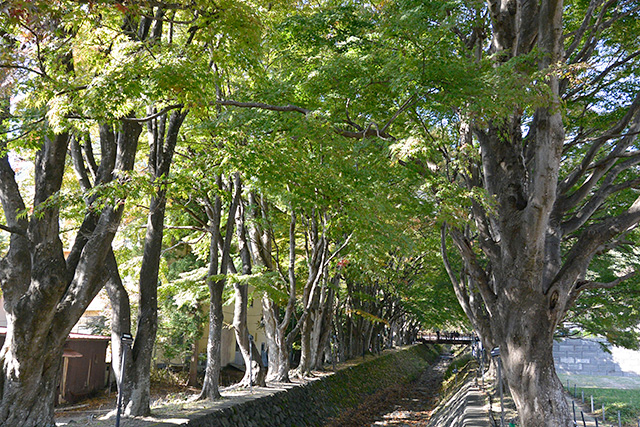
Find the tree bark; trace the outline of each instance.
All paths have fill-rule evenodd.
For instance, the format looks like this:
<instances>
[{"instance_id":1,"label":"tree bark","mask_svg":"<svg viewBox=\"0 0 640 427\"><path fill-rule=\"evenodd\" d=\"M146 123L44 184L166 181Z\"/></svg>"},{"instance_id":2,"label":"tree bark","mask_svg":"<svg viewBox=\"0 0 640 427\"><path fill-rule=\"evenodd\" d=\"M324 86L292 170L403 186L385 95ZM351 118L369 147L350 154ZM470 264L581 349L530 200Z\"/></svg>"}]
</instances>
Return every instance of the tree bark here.
<instances>
[{"instance_id":1,"label":"tree bark","mask_svg":"<svg viewBox=\"0 0 640 427\"><path fill-rule=\"evenodd\" d=\"M0 159L0 197L8 226L13 231L8 252L0 262L0 277L7 315L7 335L0 357L2 369L0 412L0 425L29 427L54 425L53 408L61 366L63 348L69 332L104 283L104 264L122 214L123 205L107 206L100 212L91 211L86 215L69 256L65 260L58 227L59 221L59 207L44 204L61 188L67 149L70 139L69 134L60 134L50 138L45 135L43 147L36 155L34 213L28 218L17 215L25 208L4 147ZM105 160L104 168L124 172L132 169L140 131L138 125L125 126L117 143L116 162L108 166Z\"/></svg>"},{"instance_id":2,"label":"tree bark","mask_svg":"<svg viewBox=\"0 0 640 427\"><path fill-rule=\"evenodd\" d=\"M273 301L265 294L262 299L263 318L265 326L265 334L267 338L268 354L268 367L266 380L269 382L289 382L289 349L286 343L286 339L279 325L279 309Z\"/></svg>"},{"instance_id":3,"label":"tree bark","mask_svg":"<svg viewBox=\"0 0 640 427\"><path fill-rule=\"evenodd\" d=\"M111 315L111 349L112 357L111 368L117 381L118 391L123 393L123 402L129 400L129 388L125 387L120 391L121 382L122 341L121 340L123 333L131 333L131 317L130 302L128 294L122 282L113 250L111 250L107 258L106 269L108 273L108 277L105 286L110 302L112 312ZM129 351L128 361L124 361L128 364L127 372L130 368L131 356Z\"/></svg>"},{"instance_id":4,"label":"tree bark","mask_svg":"<svg viewBox=\"0 0 640 427\"><path fill-rule=\"evenodd\" d=\"M222 207L222 199L217 195L214 204L209 203L207 210L209 218L209 232L211 236L209 269L207 280L210 296L209 330L207 348L207 363L202 390L198 398L202 400L214 400L220 398L219 387L219 378L221 367L221 336L223 323L222 296L226 278L216 278L216 276L224 276L229 271L231 239L233 234L235 214L240 201L240 191L236 188L233 199L230 205L226 226L224 240L222 244L221 262L219 263L220 226ZM222 190L222 177L218 174L217 181L218 188ZM228 187L233 188L233 183L230 179Z\"/></svg>"},{"instance_id":5,"label":"tree bark","mask_svg":"<svg viewBox=\"0 0 640 427\"><path fill-rule=\"evenodd\" d=\"M296 299L296 281L295 270L296 248L296 230L297 216L293 209L290 214L289 239L288 294L288 300L281 320L279 313L280 309L267 295L263 296L263 316L265 323L265 330L269 345L269 363L267 375L267 381L280 382L290 382L289 372L290 364L290 349L300 326L298 324L291 331L287 332L293 317Z\"/></svg>"},{"instance_id":6,"label":"tree bark","mask_svg":"<svg viewBox=\"0 0 640 427\"><path fill-rule=\"evenodd\" d=\"M256 347L253 341L249 339L249 332L247 322L248 298L248 284L236 281L234 284L235 296L234 316L233 325L236 339L242 355L245 366L245 374L239 385L250 386L254 384L261 386L266 386L266 371L262 363L261 356ZM243 203L240 202L236 212L236 229L240 255L242 266L242 276L248 276L252 274L251 261L251 256L247 239L247 232L245 224L245 209ZM235 177L235 183L236 191L242 193L242 184L240 174L236 172Z\"/></svg>"},{"instance_id":7,"label":"tree bark","mask_svg":"<svg viewBox=\"0 0 640 427\"><path fill-rule=\"evenodd\" d=\"M188 112L179 111L171 113L167 124L167 115L163 114L159 118L149 121L148 126L149 148L149 168L155 189L150 202L142 261L139 278L139 297L137 331L131 353L131 368L127 375L126 384L131 389L128 393L129 399L125 403L125 414L132 416L145 416L150 414L150 374L157 329L157 292L166 203L166 185L177 141L179 130Z\"/></svg>"}]
</instances>

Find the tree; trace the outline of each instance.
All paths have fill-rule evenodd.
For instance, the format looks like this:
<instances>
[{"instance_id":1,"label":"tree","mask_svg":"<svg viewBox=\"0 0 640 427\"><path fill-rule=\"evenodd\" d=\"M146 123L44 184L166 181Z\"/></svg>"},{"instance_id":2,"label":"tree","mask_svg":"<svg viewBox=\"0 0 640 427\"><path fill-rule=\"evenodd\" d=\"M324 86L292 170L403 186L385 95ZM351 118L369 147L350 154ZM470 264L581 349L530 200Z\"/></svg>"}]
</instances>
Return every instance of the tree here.
<instances>
[{"instance_id":1,"label":"tree","mask_svg":"<svg viewBox=\"0 0 640 427\"><path fill-rule=\"evenodd\" d=\"M124 195L115 192L110 200L88 196L91 208L86 211L69 254L65 259L59 226L61 212L60 195L69 144L74 137L67 126L61 125L61 117L53 110L54 100L47 105L38 104L41 96L55 98L55 92L63 89L65 79L75 77L74 58L65 46L74 33L62 30L58 23L66 17L65 12L43 3L35 2L29 5L7 5L8 9L2 16L2 28L8 42L3 47L3 67L13 71L2 75L11 91L3 94L3 127L9 119L20 127L18 137L10 138L3 134L1 160L0 196L7 224L2 229L11 233L9 249L2 259L2 287L8 323L7 337L2 352L2 380L0 408L0 425L53 425L53 406L64 344L69 332L104 283L106 259L124 208ZM102 160L95 170L95 183L104 186L126 183L126 173L132 169L141 128L138 123L124 119L105 131L100 137ZM21 149L25 155L35 151L33 202L28 204L20 191L18 179L10 163L10 149ZM31 98L20 111L21 116L12 115L9 109L9 97L25 88L32 89ZM27 35L14 31L18 26L27 29ZM30 144L25 144L24 134L33 136ZM37 48L35 58L31 48Z\"/></svg>"},{"instance_id":2,"label":"tree","mask_svg":"<svg viewBox=\"0 0 640 427\"><path fill-rule=\"evenodd\" d=\"M640 96L628 82L638 80L632 73L638 57L638 43L621 34L621 29L636 19L640 8L633 2L570 2L554 1L526 2L489 0L485 7L470 4L464 12L479 18L486 11L491 27L477 19L454 25L453 31L459 35L458 52L488 80L478 82L490 98L479 92L477 101L457 102L455 119L458 141L456 153L443 145L444 172L456 171L446 176L463 187L469 196L468 212L473 221L469 224L452 210L442 228L443 254L447 262L446 236L450 237L464 263L458 272L448 264L449 273L461 305L486 343L500 347L505 374L522 423L528 426L571 426L570 412L553 366L552 343L555 330L583 291L598 288L612 288L635 273L622 273L607 283L592 281L585 274L595 256L625 243L624 236L640 222L640 200L630 190L638 187L637 173L638 155L636 137L640 124ZM491 86L491 78L501 86Z\"/></svg>"},{"instance_id":3,"label":"tree","mask_svg":"<svg viewBox=\"0 0 640 427\"><path fill-rule=\"evenodd\" d=\"M555 330L582 292L598 288L612 288L635 273L623 272L607 283L586 278L587 269L596 256L626 242L624 238L640 221L640 201L634 191L639 185L637 134L640 129L640 95L637 91L638 40L628 36L630 28L637 28L639 8L636 2L558 1L527 2L510 0L480 2L427 3L408 0L390 3L381 8L358 9L352 5L308 9L291 20L293 28L308 36L299 43L322 62L304 82L327 102L328 122L336 124L341 116L346 126L362 130L376 128L378 140L393 141L404 155L399 160L427 179L420 196L439 202L444 262L462 307L487 345L500 347L509 385L524 425L570 425L569 412L553 367L552 342ZM462 262L457 272L446 249L450 237ZM365 102L373 92L392 118L376 121L386 113ZM368 27L357 19L376 16L368 36L353 30ZM355 57L362 72L356 77L348 74ZM352 8L354 20L340 15L341 8ZM353 122L361 110L367 127ZM381 83L355 84L361 76ZM308 70L301 66L301 79ZM346 136L343 127L336 131Z\"/></svg>"}]
</instances>

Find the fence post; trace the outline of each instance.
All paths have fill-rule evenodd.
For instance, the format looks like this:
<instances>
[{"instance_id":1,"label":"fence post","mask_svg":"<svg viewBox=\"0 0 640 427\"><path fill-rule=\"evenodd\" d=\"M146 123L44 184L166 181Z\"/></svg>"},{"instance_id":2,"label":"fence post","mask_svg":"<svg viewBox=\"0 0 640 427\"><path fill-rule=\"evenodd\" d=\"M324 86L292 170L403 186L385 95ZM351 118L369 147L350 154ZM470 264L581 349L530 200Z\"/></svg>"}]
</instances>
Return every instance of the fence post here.
<instances>
[{"instance_id":1,"label":"fence post","mask_svg":"<svg viewBox=\"0 0 640 427\"><path fill-rule=\"evenodd\" d=\"M621 427L621 414L619 410L618 413L618 427Z\"/></svg>"},{"instance_id":2,"label":"fence post","mask_svg":"<svg viewBox=\"0 0 640 427\"><path fill-rule=\"evenodd\" d=\"M577 384L574 384L574 391L573 396L576 397L577 397Z\"/></svg>"},{"instance_id":3,"label":"fence post","mask_svg":"<svg viewBox=\"0 0 640 427\"><path fill-rule=\"evenodd\" d=\"M577 425L576 416L575 401L572 400L573 419L574 426L576 426Z\"/></svg>"},{"instance_id":4,"label":"fence post","mask_svg":"<svg viewBox=\"0 0 640 427\"><path fill-rule=\"evenodd\" d=\"M500 394L501 416L500 427L504 427L504 410L503 389L502 370L502 366L499 346L491 350L491 356L495 358L497 362L498 374L498 385Z\"/></svg>"},{"instance_id":5,"label":"fence post","mask_svg":"<svg viewBox=\"0 0 640 427\"><path fill-rule=\"evenodd\" d=\"M592 394L590 398L591 402L591 413L594 413L594 405L593 396Z\"/></svg>"},{"instance_id":6,"label":"fence post","mask_svg":"<svg viewBox=\"0 0 640 427\"><path fill-rule=\"evenodd\" d=\"M249 371L249 379L250 391L252 395L253 393L253 383L252 360L253 336L250 334L248 334L249 344L249 354L250 352L249 361L249 367L248 365Z\"/></svg>"},{"instance_id":7,"label":"fence post","mask_svg":"<svg viewBox=\"0 0 640 427\"><path fill-rule=\"evenodd\" d=\"M585 412L581 411L581 416L583 424L583 427L586 427L586 422L585 420L584 413Z\"/></svg>"},{"instance_id":8,"label":"fence post","mask_svg":"<svg viewBox=\"0 0 640 427\"><path fill-rule=\"evenodd\" d=\"M585 402L584 394L584 390L583 389L581 393L582 399L582 404L586 403Z\"/></svg>"},{"instance_id":9,"label":"fence post","mask_svg":"<svg viewBox=\"0 0 640 427\"><path fill-rule=\"evenodd\" d=\"M121 365L120 382L118 390L117 405L116 417L115 426L118 427L120 426L121 409L123 396L124 380L125 373L126 359L127 350L129 350L131 345L133 342L133 336L129 333L123 333L121 337L122 352L121 357Z\"/></svg>"}]
</instances>

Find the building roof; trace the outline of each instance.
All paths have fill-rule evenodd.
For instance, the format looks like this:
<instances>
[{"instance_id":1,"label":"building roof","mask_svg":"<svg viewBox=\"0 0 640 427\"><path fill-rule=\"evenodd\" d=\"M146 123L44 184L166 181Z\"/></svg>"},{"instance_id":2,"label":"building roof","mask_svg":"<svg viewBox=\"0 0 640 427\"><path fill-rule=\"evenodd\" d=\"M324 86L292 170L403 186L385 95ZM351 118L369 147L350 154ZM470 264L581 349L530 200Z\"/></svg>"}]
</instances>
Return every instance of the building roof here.
<instances>
[{"instance_id":1,"label":"building roof","mask_svg":"<svg viewBox=\"0 0 640 427\"><path fill-rule=\"evenodd\" d=\"M74 340L93 340L108 341L112 339L107 336L93 335L89 334L75 333L70 333L67 339ZM7 331L7 327L0 327L0 335L6 335Z\"/></svg>"}]
</instances>

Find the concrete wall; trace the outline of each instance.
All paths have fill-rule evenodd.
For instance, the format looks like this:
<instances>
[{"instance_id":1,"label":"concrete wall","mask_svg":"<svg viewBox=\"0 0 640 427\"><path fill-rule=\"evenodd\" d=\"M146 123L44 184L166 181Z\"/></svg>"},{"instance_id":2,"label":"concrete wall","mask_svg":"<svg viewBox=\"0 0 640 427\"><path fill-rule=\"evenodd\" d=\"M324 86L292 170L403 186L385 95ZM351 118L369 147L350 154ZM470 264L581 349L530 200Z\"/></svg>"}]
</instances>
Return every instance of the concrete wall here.
<instances>
[{"instance_id":1,"label":"concrete wall","mask_svg":"<svg viewBox=\"0 0 640 427\"><path fill-rule=\"evenodd\" d=\"M563 339L561 342L554 342L553 349L556 369L558 373L574 374L594 376L605 376L638 377L637 373L630 370L625 366L621 366L620 362L610 353L605 352L600 344L605 341L593 339Z\"/></svg>"}]
</instances>

